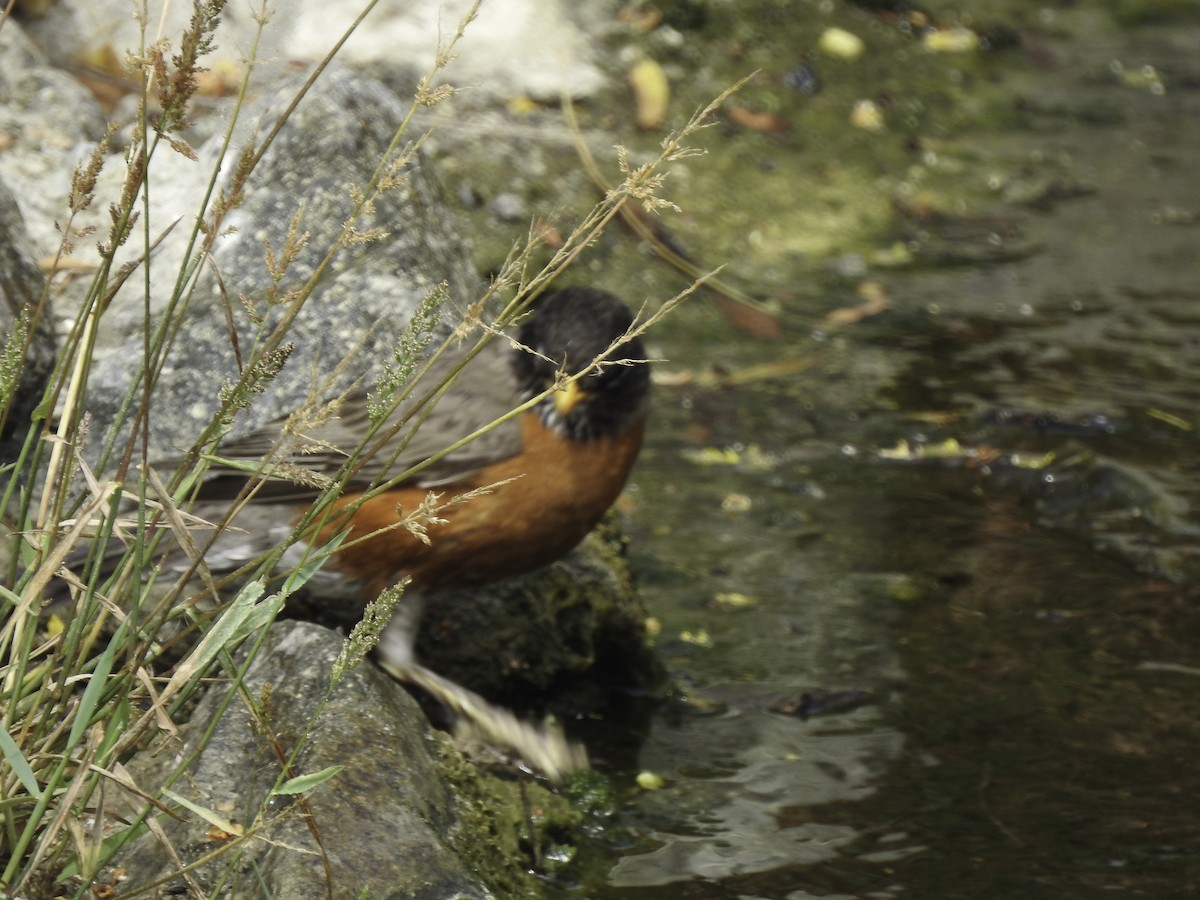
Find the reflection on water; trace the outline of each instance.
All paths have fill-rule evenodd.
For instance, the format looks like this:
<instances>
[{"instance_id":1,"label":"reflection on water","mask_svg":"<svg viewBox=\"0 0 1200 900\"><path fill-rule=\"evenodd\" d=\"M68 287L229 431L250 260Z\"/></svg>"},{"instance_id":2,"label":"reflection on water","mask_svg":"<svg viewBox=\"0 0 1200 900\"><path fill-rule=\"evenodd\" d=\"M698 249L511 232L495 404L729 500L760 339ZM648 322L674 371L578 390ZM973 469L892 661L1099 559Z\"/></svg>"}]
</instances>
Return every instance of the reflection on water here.
<instances>
[{"instance_id":1,"label":"reflection on water","mask_svg":"<svg viewBox=\"0 0 1200 900\"><path fill-rule=\"evenodd\" d=\"M663 414L635 482L640 534L633 552L647 604L663 625L659 649L701 711L662 714L643 745L637 767L664 778L664 788L636 792L622 818L640 842L613 865L603 897L727 898L890 897L1090 897L1101 891L1171 898L1200 892L1200 825L1190 811L1200 786L1192 759L1200 738L1198 575L1200 523L1200 310L1195 251L1200 210L1200 27L1194 18L1174 28L1119 30L1083 5L1067 30L1037 39L1062 65L1041 71L1013 57L1014 122L939 150L959 166L949 177L993 186L1005 243L1020 239L1021 253L973 253L963 242L988 240L945 220L921 233L919 205L908 206L910 250L928 267L876 272L893 310L829 336L811 328L834 302L784 313L793 335L785 350L723 331L720 342L688 343L713 330L708 311L682 311L666 355L735 370L781 356L810 355L816 364L802 375L725 388L684 387L659 391ZM866 692L873 700L855 709L806 719L779 711L781 698L819 690ZM877 452L905 440L913 447L951 440L980 451L971 458L886 463ZM1152 58L1167 92L1140 92L1111 62ZM702 464L684 449L750 447L726 465ZM1040 462L1026 468L989 463L992 453ZM749 598L736 609L713 602L722 593ZM920 259L921 244L936 230L937 252ZM773 284L814 275L801 267ZM769 148L776 162L790 149L782 143Z\"/></svg>"},{"instance_id":2,"label":"reflection on water","mask_svg":"<svg viewBox=\"0 0 1200 900\"><path fill-rule=\"evenodd\" d=\"M642 763L667 779L668 787L645 794L639 803L634 828L640 826L645 839L660 844L656 849L620 859L610 875L614 886L658 885L686 879L719 879L799 864L814 864L831 858L858 833L848 826L813 821L781 826L780 818L788 808L858 799L872 790L873 778L897 758L902 738L895 730L878 726L876 713L866 710L848 716L808 722L778 714L732 709L721 717L701 720L701 735L693 727L657 727L648 740ZM688 769L704 764L708 756L721 757L728 774L702 779L687 776Z\"/></svg>"},{"instance_id":3,"label":"reflection on water","mask_svg":"<svg viewBox=\"0 0 1200 900\"><path fill-rule=\"evenodd\" d=\"M684 485L690 498L709 497L718 509L723 491L751 498L750 507L735 514L682 515L644 544L632 557L648 602L660 620L659 652L689 690L683 713L668 711L654 723L638 757L640 769L664 780L662 789L642 791L623 823L642 837L638 848L618 861L609 880L614 887L661 885L694 879L712 880L828 860L857 835L855 828L798 812L803 808L859 799L872 790L872 780L898 757L903 738L881 721L880 704L887 702L900 675L892 632L895 596L904 592L906 580L889 576L832 574L827 562L789 548L800 535L811 541L815 523L804 513L825 501L800 487L806 483L809 470L776 458L772 464L681 470L667 455L652 451L638 480L638 503L663 512Z\"/></svg>"}]
</instances>

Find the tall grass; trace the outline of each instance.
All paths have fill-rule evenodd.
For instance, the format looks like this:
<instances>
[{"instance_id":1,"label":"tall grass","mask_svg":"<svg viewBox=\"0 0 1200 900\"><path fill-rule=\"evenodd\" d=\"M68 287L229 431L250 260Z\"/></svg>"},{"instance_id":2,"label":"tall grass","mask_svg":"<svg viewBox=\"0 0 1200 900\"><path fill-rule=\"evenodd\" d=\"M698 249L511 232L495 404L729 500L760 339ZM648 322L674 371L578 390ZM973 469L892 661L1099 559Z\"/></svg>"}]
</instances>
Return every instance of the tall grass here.
<instances>
[{"instance_id":1,"label":"tall grass","mask_svg":"<svg viewBox=\"0 0 1200 900\"><path fill-rule=\"evenodd\" d=\"M402 402L419 419L445 386L421 384L439 306L434 295L397 342L395 358L373 393L371 427L334 476L319 483L320 495L286 539L234 574L208 571L204 552L270 478L301 476L286 464L307 429L337 408L319 392L294 415L262 462L250 467L244 487L214 527L196 531L191 506L232 425L287 363L289 329L327 268L344 248L385 235L360 226L378 196L398 188L424 136L410 136L417 110L446 101L454 91L435 82L479 6L472 7L416 89L413 102L368 182L354 191L352 213L303 287L275 300L284 312L270 326L263 321L251 341L230 332L240 348L240 377L220 389L220 407L178 459L165 466L147 451L156 382L180 339L202 267L265 153L302 97L374 4L369 3L261 140L244 148L223 180L219 170L233 153L233 134L256 71L257 37L225 125L219 158L197 203L172 293L147 323L134 377L114 420L97 436L87 415L87 385L96 355L97 330L114 297L129 290L149 295L153 251L164 235L155 232L147 178L164 153L194 154L184 140L204 56L211 47L225 0L195 0L191 22L172 51L144 39L133 69L139 100L136 124L120 148L114 130L75 171L65 209L60 258L88 235L75 219L94 202L101 169L123 159L123 186L100 244L100 263L57 353L57 362L16 459L1 474L6 569L0 589L0 887L13 897L80 895L121 846L147 830L161 836L158 815L191 815L230 825L170 790L192 760L185 760L164 785L134 785L121 763L157 735L170 734L203 680L216 678L228 703L257 704L241 686L241 676L288 595L304 584L344 538L317 547L311 538L328 524L336 500ZM629 201L655 212L671 205L660 196L666 164L690 155L684 140L704 123L724 94L664 142L657 160L637 167L619 150L620 184L586 215L543 267L533 270L534 233L514 249L502 270L456 325L454 340L467 341L466 361L522 314L532 299L568 268ZM6 338L0 420L9 418L24 347L47 310L48 287L38 304L27 309ZM334 670L331 687L371 649L403 587L397 584L371 605ZM333 773L294 772L292 753L270 795L302 793ZM305 237L293 228L286 243L262 263L278 280ZM145 810L132 822L112 815L105 791L125 793ZM167 554L188 559L186 571L160 585L154 567ZM442 507L431 500L399 525L418 532ZM249 825L216 851L232 859L256 829ZM284 550L297 543L309 547L300 565L279 571ZM642 332L686 293L651 312L644 310L633 330ZM413 474L393 472L362 495L364 501ZM90 468L79 448L98 441L98 464ZM134 260L118 265L119 250L136 246ZM258 10L258 37L270 18L265 5Z\"/></svg>"}]
</instances>

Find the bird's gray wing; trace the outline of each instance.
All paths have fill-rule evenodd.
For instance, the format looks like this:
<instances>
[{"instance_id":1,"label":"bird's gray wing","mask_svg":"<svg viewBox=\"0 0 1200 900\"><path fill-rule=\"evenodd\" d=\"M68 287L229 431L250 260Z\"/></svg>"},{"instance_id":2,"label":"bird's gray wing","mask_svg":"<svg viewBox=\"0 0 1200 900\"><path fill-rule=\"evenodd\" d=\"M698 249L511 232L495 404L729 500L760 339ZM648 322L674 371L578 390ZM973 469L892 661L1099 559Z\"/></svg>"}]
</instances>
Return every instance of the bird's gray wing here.
<instances>
[{"instance_id":1,"label":"bird's gray wing","mask_svg":"<svg viewBox=\"0 0 1200 900\"><path fill-rule=\"evenodd\" d=\"M386 419L369 446L374 451L363 459L346 486L360 489L418 465L493 422L517 404L509 362L512 349L505 337L496 337L464 365L463 352L447 352L433 363L408 396ZM339 415L299 435L295 450L276 454L271 461L286 470L308 472L327 477L334 476L371 427L365 391L343 399ZM424 485L450 484L494 461L519 453L521 442L518 422L510 419L418 472L411 482ZM280 441L285 420L281 419L222 445L217 455L231 464L214 463L201 494L206 499L235 495L245 482L246 469L266 457ZM286 499L316 496L317 489L289 477L273 479L260 490L259 497ZM448 389L434 402L427 396L449 378Z\"/></svg>"}]
</instances>

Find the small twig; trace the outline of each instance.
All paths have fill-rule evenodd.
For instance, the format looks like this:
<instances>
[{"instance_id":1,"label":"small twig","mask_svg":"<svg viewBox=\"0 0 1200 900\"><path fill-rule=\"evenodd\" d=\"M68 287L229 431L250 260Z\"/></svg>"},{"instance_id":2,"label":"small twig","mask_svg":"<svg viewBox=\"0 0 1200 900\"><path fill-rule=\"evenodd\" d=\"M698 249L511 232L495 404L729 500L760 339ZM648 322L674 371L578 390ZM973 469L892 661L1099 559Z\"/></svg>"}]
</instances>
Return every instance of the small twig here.
<instances>
[{"instance_id":1,"label":"small twig","mask_svg":"<svg viewBox=\"0 0 1200 900\"><path fill-rule=\"evenodd\" d=\"M1181 664L1166 662L1144 661L1136 664L1135 669L1139 671L1150 671L1165 672L1195 676L1200 676L1200 668Z\"/></svg>"},{"instance_id":2,"label":"small twig","mask_svg":"<svg viewBox=\"0 0 1200 900\"><path fill-rule=\"evenodd\" d=\"M685 276L694 280L701 277L703 270L680 252L658 224L649 219L645 213L635 205L623 202L617 210L622 222L653 250L655 254ZM777 313L768 305L753 299L738 289L719 279L709 275L706 286L720 299L744 308L747 314L741 316L731 315L736 321L743 321L749 331L763 337L777 337L779 330ZM570 96L564 96L562 101L564 113L581 163L602 196L609 197L615 192L603 174L583 135ZM727 90L705 110L712 109L747 82L749 76Z\"/></svg>"}]
</instances>

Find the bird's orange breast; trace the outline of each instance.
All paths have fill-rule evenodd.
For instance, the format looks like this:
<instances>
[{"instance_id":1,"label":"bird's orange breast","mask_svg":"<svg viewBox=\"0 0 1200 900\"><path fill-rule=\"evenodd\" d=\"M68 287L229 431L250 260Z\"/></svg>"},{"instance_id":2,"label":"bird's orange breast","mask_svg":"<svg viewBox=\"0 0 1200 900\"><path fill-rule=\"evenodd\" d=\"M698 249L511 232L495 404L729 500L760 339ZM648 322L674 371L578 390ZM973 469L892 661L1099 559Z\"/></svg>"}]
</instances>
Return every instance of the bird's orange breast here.
<instances>
[{"instance_id":1,"label":"bird's orange breast","mask_svg":"<svg viewBox=\"0 0 1200 900\"><path fill-rule=\"evenodd\" d=\"M442 504L461 494L502 482L491 491L437 513L446 523L428 525L429 545L402 528L388 528L418 507L429 491L408 485L371 497L354 511L349 541L381 532L345 548L335 557L334 566L349 578L365 580L376 590L407 574L421 588L456 588L480 586L537 569L562 557L585 537L620 494L639 451L645 430L644 420L618 434L589 441L571 440L546 427L534 412L522 415L522 452L496 462L443 489ZM343 509L360 500L359 493L346 495L338 504ZM330 525L321 537L327 540L344 525Z\"/></svg>"}]
</instances>

